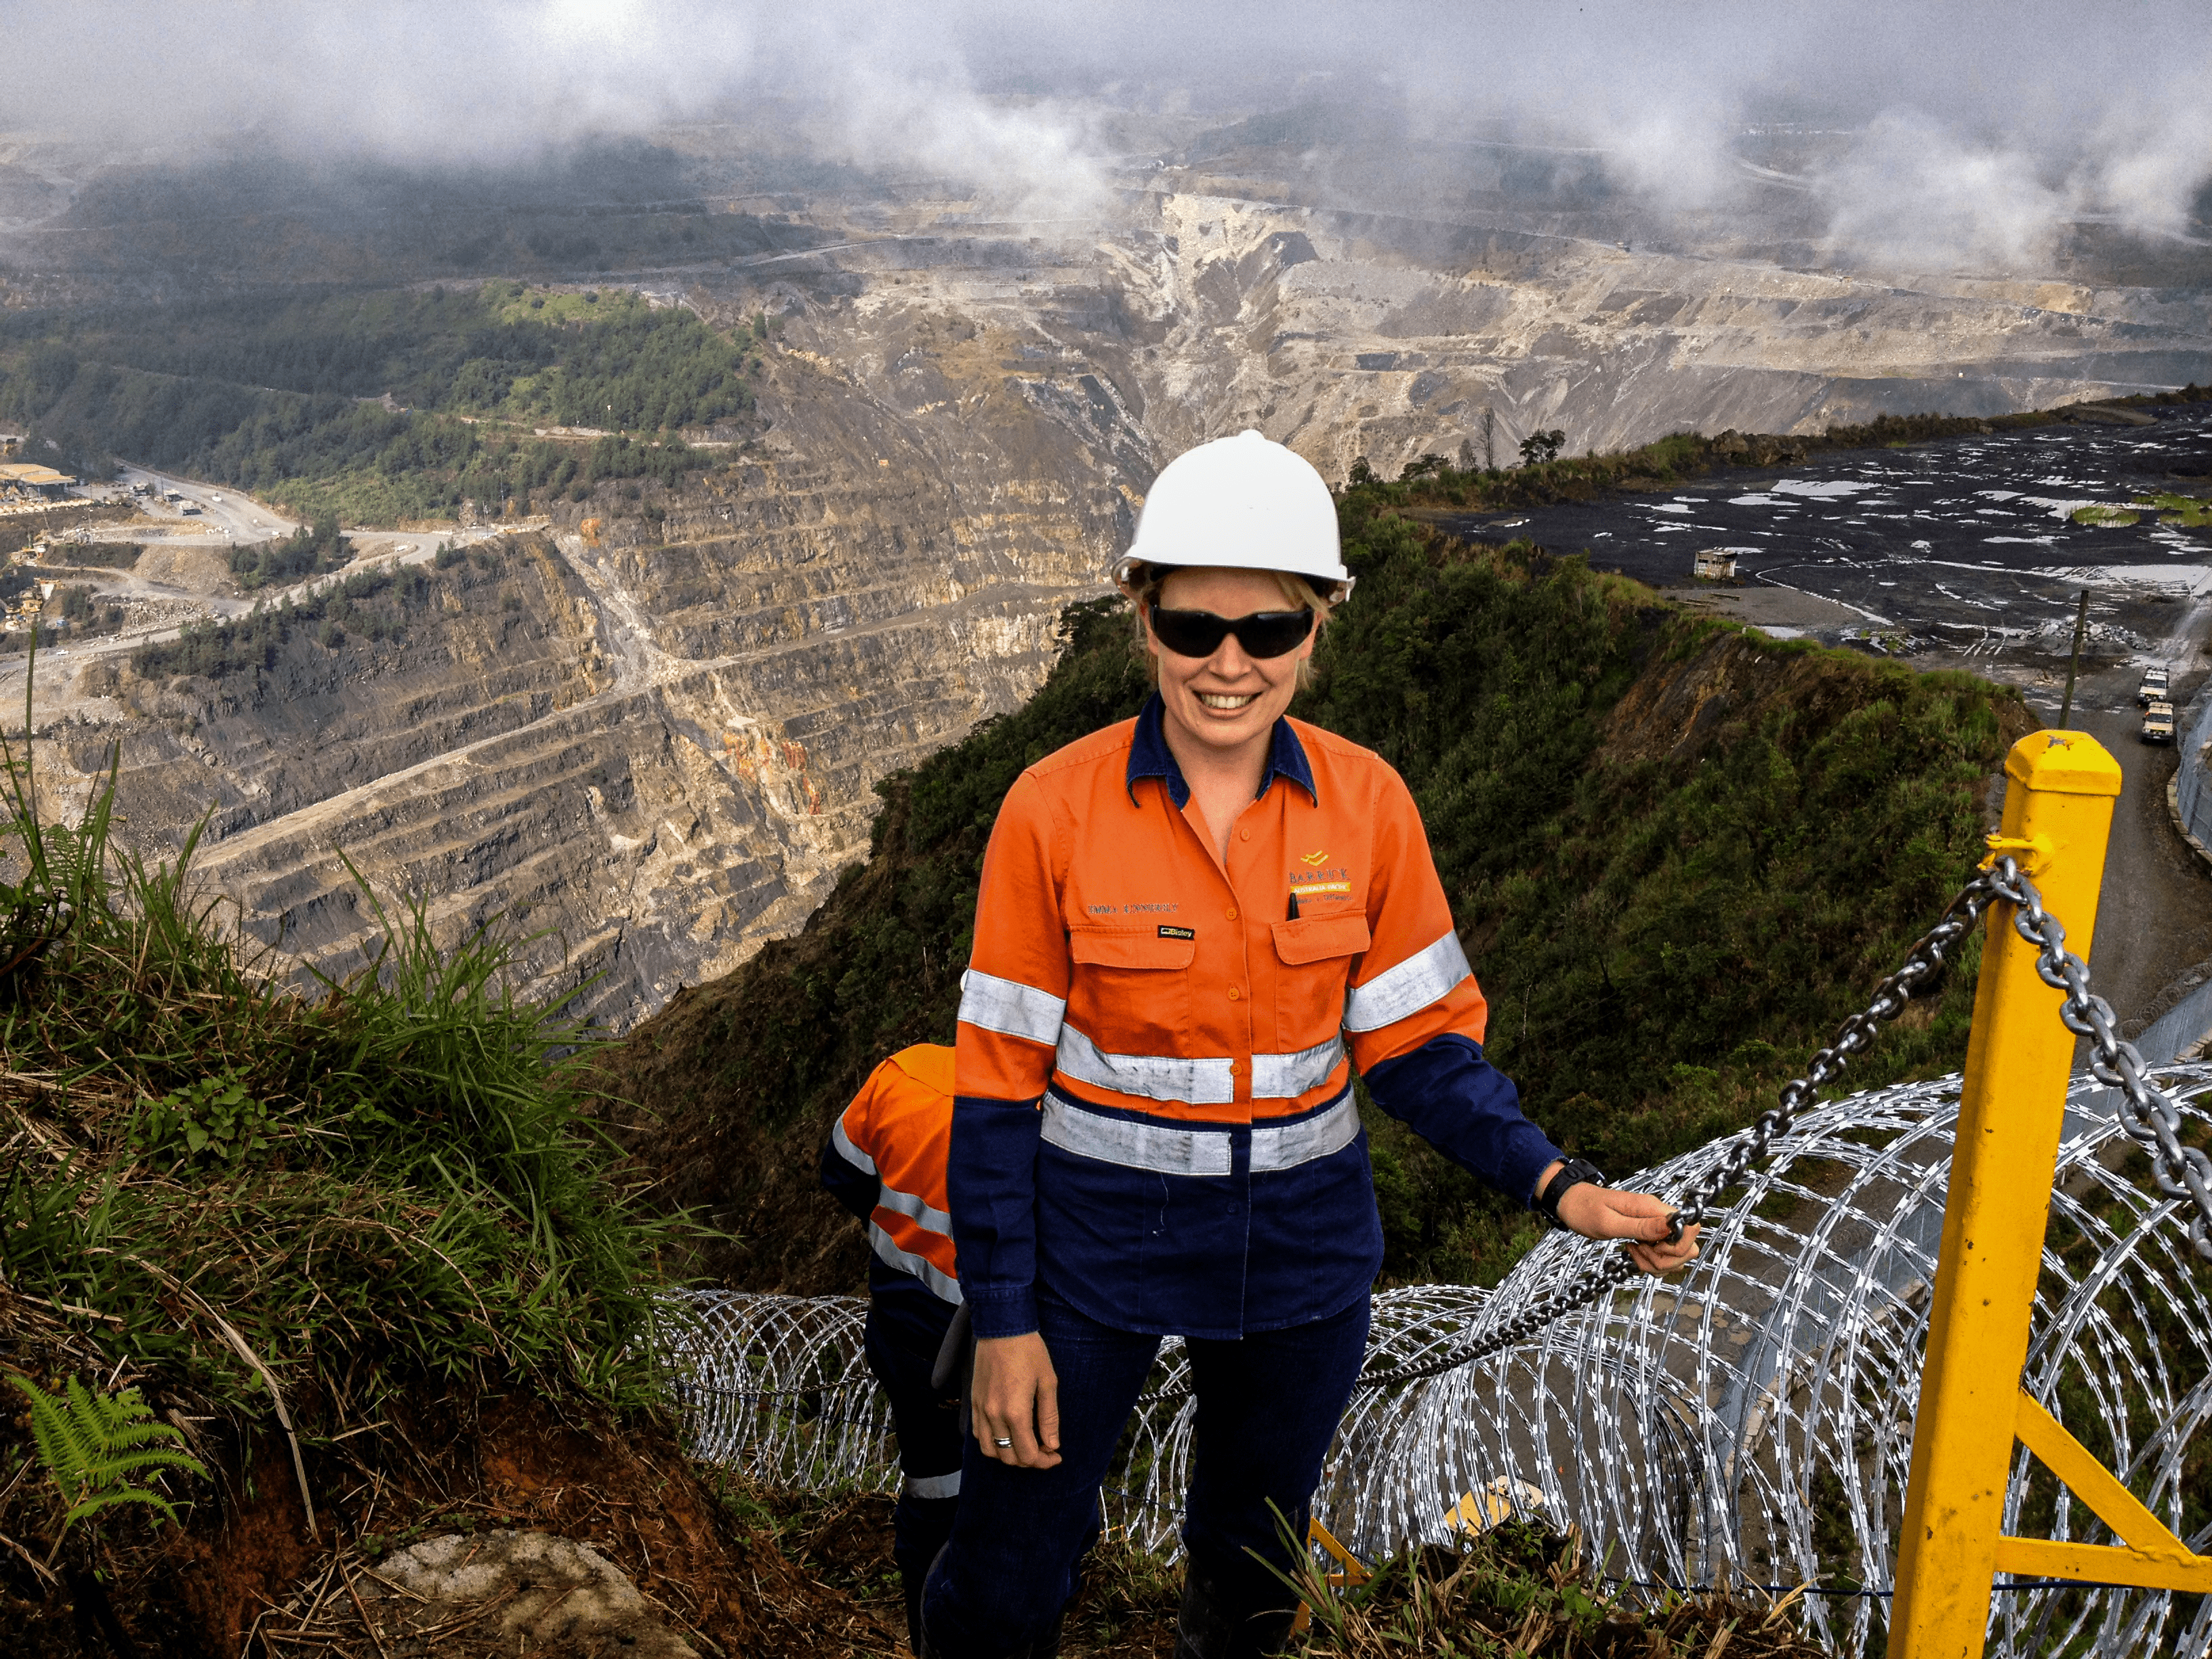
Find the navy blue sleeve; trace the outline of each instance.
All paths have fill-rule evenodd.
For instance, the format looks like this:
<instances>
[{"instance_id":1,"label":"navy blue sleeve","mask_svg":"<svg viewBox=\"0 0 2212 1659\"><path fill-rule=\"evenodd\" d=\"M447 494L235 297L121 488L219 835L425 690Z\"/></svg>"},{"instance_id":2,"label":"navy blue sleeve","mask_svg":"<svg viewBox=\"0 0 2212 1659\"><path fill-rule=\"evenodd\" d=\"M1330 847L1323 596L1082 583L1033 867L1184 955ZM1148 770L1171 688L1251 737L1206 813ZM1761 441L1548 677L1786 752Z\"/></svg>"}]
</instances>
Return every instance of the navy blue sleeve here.
<instances>
[{"instance_id":1,"label":"navy blue sleeve","mask_svg":"<svg viewBox=\"0 0 2212 1659\"><path fill-rule=\"evenodd\" d=\"M1445 1033L1409 1054L1377 1064L1364 1074L1374 1101L1458 1165L1480 1176L1518 1203L1533 1206L1536 1179L1547 1166L1565 1156L1520 1109L1516 1086L1487 1061L1480 1046L1463 1036Z\"/></svg>"},{"instance_id":2,"label":"navy blue sleeve","mask_svg":"<svg viewBox=\"0 0 2212 1659\"><path fill-rule=\"evenodd\" d=\"M868 1221L878 1204L880 1190L880 1180L872 1170L862 1171L842 1154L833 1136L823 1146L820 1166L821 1185L843 1206L864 1222Z\"/></svg>"},{"instance_id":3,"label":"navy blue sleeve","mask_svg":"<svg viewBox=\"0 0 2212 1659\"><path fill-rule=\"evenodd\" d=\"M1036 1171L1042 1117L1032 1103L956 1097L947 1171L947 1190L962 1291L978 1340L1019 1335L1037 1329L1035 1293L1036 1233Z\"/></svg>"}]
</instances>

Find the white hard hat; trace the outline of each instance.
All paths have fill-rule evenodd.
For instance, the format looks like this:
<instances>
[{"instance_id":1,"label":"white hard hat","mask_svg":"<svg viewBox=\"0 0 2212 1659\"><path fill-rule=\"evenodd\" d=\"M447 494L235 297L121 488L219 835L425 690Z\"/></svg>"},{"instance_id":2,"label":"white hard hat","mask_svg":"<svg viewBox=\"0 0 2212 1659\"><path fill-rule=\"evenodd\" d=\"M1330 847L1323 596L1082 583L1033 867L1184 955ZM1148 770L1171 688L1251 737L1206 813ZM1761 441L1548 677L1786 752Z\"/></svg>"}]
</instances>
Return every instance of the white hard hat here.
<instances>
[{"instance_id":1,"label":"white hard hat","mask_svg":"<svg viewBox=\"0 0 2212 1659\"><path fill-rule=\"evenodd\" d=\"M1126 580L1133 564L1242 568L1296 573L1321 584L1337 583L1348 592L1351 578L1341 559L1335 501L1318 471L1293 451L1249 428L1232 437L1212 441L1183 453L1158 474L1142 508L1133 546L1115 567L1115 580Z\"/></svg>"}]
</instances>

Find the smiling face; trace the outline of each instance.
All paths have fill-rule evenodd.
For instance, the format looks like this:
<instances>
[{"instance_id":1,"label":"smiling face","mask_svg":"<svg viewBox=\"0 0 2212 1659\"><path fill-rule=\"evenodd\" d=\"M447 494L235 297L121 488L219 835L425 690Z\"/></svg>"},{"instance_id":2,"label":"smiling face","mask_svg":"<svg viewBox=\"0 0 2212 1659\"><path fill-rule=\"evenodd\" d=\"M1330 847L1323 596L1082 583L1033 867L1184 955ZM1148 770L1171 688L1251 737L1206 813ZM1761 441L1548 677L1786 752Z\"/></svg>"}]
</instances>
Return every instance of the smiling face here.
<instances>
[{"instance_id":1,"label":"smiling face","mask_svg":"<svg viewBox=\"0 0 2212 1659\"><path fill-rule=\"evenodd\" d=\"M1298 665L1311 656L1315 640L1310 633L1294 652L1265 660L1250 657L1233 634L1225 636L1212 655L1200 659L1170 653L1152 632L1147 617L1146 643L1157 660L1169 746L1188 769L1200 755L1222 762L1248 759L1261 767L1274 722L1284 714L1297 688ZM1204 611L1228 618L1287 608L1282 590L1272 574L1251 570L1197 568L1177 570L1165 579L1158 602L1165 608Z\"/></svg>"}]
</instances>

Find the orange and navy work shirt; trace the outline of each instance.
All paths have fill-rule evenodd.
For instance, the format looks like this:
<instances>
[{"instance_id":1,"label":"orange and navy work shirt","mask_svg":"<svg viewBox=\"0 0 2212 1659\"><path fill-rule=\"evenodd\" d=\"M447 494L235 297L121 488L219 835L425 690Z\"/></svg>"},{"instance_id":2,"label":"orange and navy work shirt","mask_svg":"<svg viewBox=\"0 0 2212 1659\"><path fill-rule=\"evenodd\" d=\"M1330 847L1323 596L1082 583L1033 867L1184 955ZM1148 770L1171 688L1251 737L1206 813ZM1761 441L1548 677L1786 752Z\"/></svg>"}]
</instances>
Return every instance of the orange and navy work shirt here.
<instances>
[{"instance_id":1,"label":"orange and navy work shirt","mask_svg":"<svg viewBox=\"0 0 2212 1659\"><path fill-rule=\"evenodd\" d=\"M1120 1329L1225 1339L1328 1317L1365 1293L1381 1264L1382 1243L1365 1143L1349 1085L1356 1066L1376 1101L1455 1160L1523 1202L1558 1150L1520 1111L1516 1090L1481 1055L1486 1006L1463 954L1410 792L1381 757L1306 723L1279 720L1258 795L1232 828L1221 860L1164 738L1157 696L1139 715L1060 750L1024 771L1001 806L985 860L971 965L963 981L949 1196L963 1291L979 1337L1032 1330L1038 1288Z\"/></svg>"},{"instance_id":2,"label":"orange and navy work shirt","mask_svg":"<svg viewBox=\"0 0 2212 1659\"><path fill-rule=\"evenodd\" d=\"M905 1048L878 1065L834 1125L821 1161L823 1187L866 1223L872 1248L871 1285L877 1297L920 1286L949 1310L963 1300L947 1206L946 1171L952 1112L954 1051L947 1046L923 1044Z\"/></svg>"}]
</instances>

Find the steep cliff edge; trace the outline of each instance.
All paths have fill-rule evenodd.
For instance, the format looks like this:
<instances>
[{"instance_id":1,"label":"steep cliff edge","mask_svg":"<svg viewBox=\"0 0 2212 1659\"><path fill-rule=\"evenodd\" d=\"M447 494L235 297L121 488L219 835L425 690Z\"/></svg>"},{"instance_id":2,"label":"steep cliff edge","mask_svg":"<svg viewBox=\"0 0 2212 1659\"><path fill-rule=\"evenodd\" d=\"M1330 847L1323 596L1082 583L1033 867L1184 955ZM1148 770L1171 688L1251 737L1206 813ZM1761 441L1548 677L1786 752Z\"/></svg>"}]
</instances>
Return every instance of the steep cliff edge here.
<instances>
[{"instance_id":1,"label":"steep cliff edge","mask_svg":"<svg viewBox=\"0 0 2212 1659\"><path fill-rule=\"evenodd\" d=\"M613 486L559 507L549 532L510 537L405 574L368 637L238 620L191 653L94 649L41 667L41 781L65 802L88 799L112 745L120 749L119 799L134 836L150 849L174 846L206 814L198 875L240 902L248 930L328 970L349 965L368 932L344 855L379 889L428 895L452 935L502 914L538 935L521 957L538 993L592 984L578 1007L618 1028L656 1007L680 984L728 971L763 939L792 930L822 900L837 868L865 852L875 781L1024 701L1049 665L1054 621L1071 596L1097 589L1129 514L1119 480L1133 457L1126 428L1107 441L981 386L961 422L933 424L869 393L831 366L779 354L761 398L773 427L738 459L681 486Z\"/></svg>"},{"instance_id":2,"label":"steep cliff edge","mask_svg":"<svg viewBox=\"0 0 2212 1659\"><path fill-rule=\"evenodd\" d=\"M1344 533L1360 590L1317 653L1318 682L1296 711L1382 752L1413 787L1492 1012L1489 1049L1553 1134L1623 1174L1741 1122L1927 922L1978 856L1984 781L2027 716L2011 694L1960 675L1920 675L1839 653L1774 643L1665 610L1646 591L1532 552L1457 546L1380 507L1380 491L1347 496ZM1070 612L1068 650L1034 700L890 784L872 852L796 938L772 944L729 978L685 991L605 1059L608 1105L659 1205L701 1207L730 1238L702 1252L702 1272L749 1288L819 1292L856 1284L864 1256L859 1232L814 1189L815 1154L830 1121L878 1059L906 1042L951 1040L982 850L1001 795L1024 764L1139 707L1146 692L1124 620L1100 606ZM1409 1279L1494 1278L1527 1245L1529 1223L1370 1111L1390 1275ZM1954 1065L1963 1050L1970 973L1884 1042L1869 1080Z\"/></svg>"}]
</instances>

